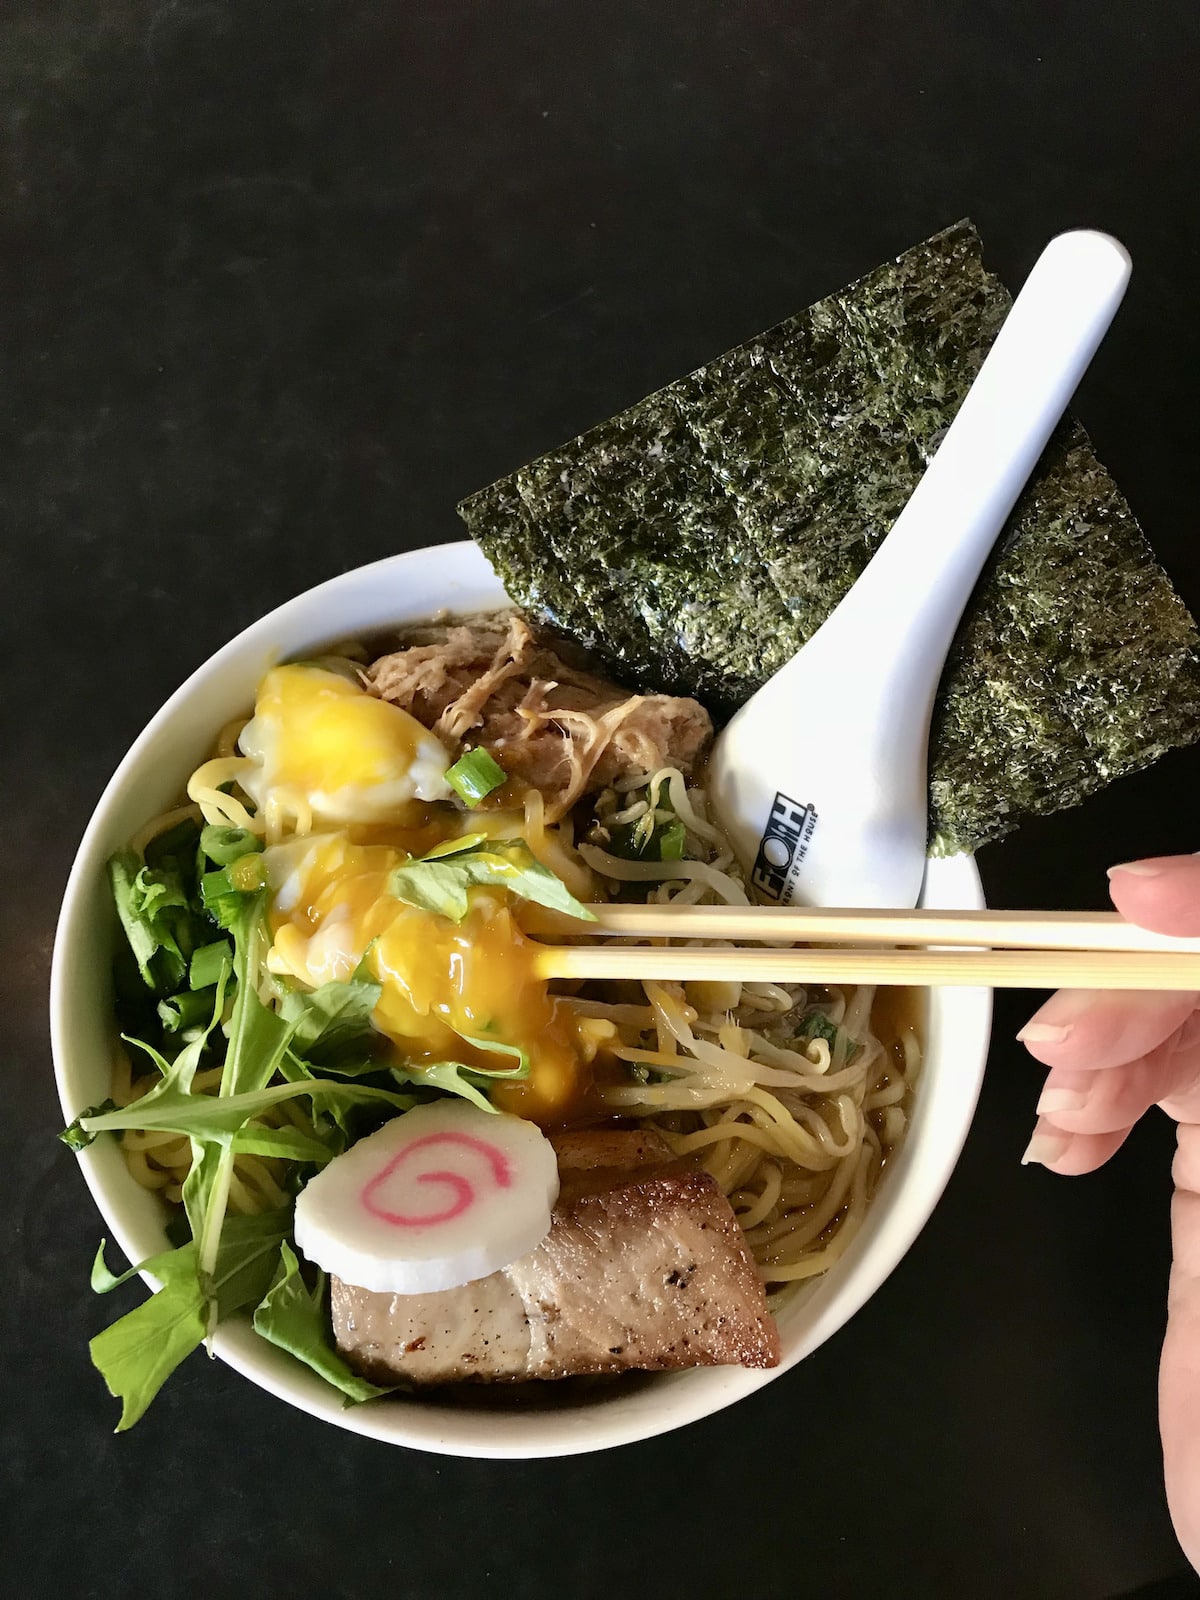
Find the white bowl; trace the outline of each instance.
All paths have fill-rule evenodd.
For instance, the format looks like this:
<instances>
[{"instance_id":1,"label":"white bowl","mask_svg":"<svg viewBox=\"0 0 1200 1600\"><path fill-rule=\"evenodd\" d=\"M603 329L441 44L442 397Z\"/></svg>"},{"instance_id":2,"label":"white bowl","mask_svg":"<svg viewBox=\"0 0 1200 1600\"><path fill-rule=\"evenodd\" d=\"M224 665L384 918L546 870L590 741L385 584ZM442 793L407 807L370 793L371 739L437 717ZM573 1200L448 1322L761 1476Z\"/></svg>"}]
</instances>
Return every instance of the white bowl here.
<instances>
[{"instance_id":1,"label":"white bowl","mask_svg":"<svg viewBox=\"0 0 1200 1600\"><path fill-rule=\"evenodd\" d=\"M441 1454L496 1458L535 1458L586 1452L653 1436L713 1413L770 1382L822 1344L874 1293L914 1241L948 1182L968 1130L982 1082L990 1030L990 990L946 988L931 994L924 1066L907 1139L886 1169L867 1219L845 1254L827 1274L787 1296L778 1313L784 1360L772 1371L708 1367L601 1387L595 1396L527 1406L395 1398L349 1409L302 1365L257 1337L245 1320L222 1326L215 1340L217 1354L256 1384L313 1415L360 1434ZM217 729L252 704L257 683L271 664L346 638L366 635L447 610L463 613L504 603L503 587L476 545L465 542L420 550L346 573L288 602L244 631L193 674L147 726L110 781L85 832L68 884L56 936L51 981L52 1042L59 1093L67 1122L109 1094L111 1021L110 962L116 925L106 885L105 860L151 816L173 804L191 770L205 757ZM131 1179L115 1139L100 1139L80 1157L81 1168L112 1237L132 1262L143 1260L166 1248L163 1210L152 1194ZM974 909L984 904L979 876L971 857L929 862L923 905Z\"/></svg>"}]
</instances>

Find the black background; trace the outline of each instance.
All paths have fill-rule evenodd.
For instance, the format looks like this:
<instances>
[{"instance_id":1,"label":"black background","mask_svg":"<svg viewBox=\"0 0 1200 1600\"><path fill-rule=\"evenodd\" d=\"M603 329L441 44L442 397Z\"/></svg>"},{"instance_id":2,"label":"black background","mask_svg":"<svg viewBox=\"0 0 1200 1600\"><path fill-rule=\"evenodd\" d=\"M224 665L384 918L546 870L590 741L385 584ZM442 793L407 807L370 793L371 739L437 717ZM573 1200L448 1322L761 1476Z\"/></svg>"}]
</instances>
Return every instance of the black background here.
<instances>
[{"instance_id":1,"label":"black background","mask_svg":"<svg viewBox=\"0 0 1200 1600\"><path fill-rule=\"evenodd\" d=\"M4 788L0 1165L0 1560L12 1595L297 1596L1037 1596L1050 1600L1193 1592L1164 1508L1155 1421L1155 1365L1164 1314L1171 1129L1155 1114L1103 1174L1069 1182L1021 1167L1039 1076L1012 1038L1033 997L1002 997L982 1110L941 1208L893 1279L830 1345L756 1398L684 1432L607 1455L541 1464L450 1462L356 1439L293 1412L203 1357L192 1358L131 1436L112 1437L116 1409L87 1363L86 1341L114 1312L85 1287L100 1224L57 1129L45 1020L46 973L57 904L78 836L111 768L163 698L222 641L274 604L341 570L405 548L459 537L455 499L960 217L976 219L994 265L1015 287L1049 234L1082 221L1121 235L1136 261L1128 300L1077 407L1193 610L1200 599L1195 537L1200 11L1177 0L804 0L723 4L683 0L371 0L9 1L0 16L4 161L0 282ZM1189 752L981 855L988 896L1001 906L1100 906L1108 862L1198 845L1194 801L1200 757Z\"/></svg>"}]
</instances>

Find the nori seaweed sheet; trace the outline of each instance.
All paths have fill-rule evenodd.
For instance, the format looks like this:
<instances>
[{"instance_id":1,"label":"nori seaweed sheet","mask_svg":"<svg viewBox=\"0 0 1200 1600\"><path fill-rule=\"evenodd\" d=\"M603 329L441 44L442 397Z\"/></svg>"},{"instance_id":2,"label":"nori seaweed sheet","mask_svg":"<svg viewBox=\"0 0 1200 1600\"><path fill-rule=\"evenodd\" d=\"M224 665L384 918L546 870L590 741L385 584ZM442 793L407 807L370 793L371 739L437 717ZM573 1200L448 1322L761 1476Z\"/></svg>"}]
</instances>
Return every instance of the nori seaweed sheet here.
<instances>
[{"instance_id":1,"label":"nori seaweed sheet","mask_svg":"<svg viewBox=\"0 0 1200 1600\"><path fill-rule=\"evenodd\" d=\"M807 640L854 582L908 498L960 403L1012 301L1001 282L983 269L980 236L964 221L463 502L459 512L521 608L594 654L625 682L697 696L720 717L729 714ZM1057 812L1200 735L1200 637L1114 482L1097 460L1081 427L1069 419L1058 430L1000 539L960 628L940 688L931 742L931 847L937 854L973 849L1008 832L1026 815Z\"/></svg>"}]
</instances>

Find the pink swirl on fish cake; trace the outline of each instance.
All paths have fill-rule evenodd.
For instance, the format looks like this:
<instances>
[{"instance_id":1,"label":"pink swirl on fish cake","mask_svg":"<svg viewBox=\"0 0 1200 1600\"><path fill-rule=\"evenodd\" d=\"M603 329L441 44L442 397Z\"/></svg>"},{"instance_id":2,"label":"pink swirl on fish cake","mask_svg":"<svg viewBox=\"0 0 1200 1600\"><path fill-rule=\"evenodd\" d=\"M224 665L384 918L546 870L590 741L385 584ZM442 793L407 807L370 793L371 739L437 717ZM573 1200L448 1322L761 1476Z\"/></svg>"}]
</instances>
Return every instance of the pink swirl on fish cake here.
<instances>
[{"instance_id":1,"label":"pink swirl on fish cake","mask_svg":"<svg viewBox=\"0 0 1200 1600\"><path fill-rule=\"evenodd\" d=\"M455 1132L439 1132L426 1135L413 1141L397 1154L363 1186L360 1196L361 1205L371 1215L396 1227L428 1227L455 1220L471 1207L477 1197L476 1186L463 1174L447 1170L432 1171L419 1174L415 1181L424 1184L443 1184L452 1189L455 1198L442 1211L425 1214L412 1214L388 1209L376 1199L377 1192L417 1151L433 1145L452 1145L464 1148L483 1158L490 1165L497 1188L509 1188L512 1183L512 1172L508 1158L497 1146L473 1136Z\"/></svg>"}]
</instances>

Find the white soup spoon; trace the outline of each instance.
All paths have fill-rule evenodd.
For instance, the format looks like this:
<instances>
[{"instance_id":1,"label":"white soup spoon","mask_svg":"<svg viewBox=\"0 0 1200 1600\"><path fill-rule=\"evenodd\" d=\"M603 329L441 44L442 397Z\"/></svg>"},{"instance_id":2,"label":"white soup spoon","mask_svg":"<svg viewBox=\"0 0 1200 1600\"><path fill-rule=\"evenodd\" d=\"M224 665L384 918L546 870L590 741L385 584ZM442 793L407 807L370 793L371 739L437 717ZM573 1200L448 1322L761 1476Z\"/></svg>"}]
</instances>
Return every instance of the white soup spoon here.
<instances>
[{"instance_id":1,"label":"white soup spoon","mask_svg":"<svg viewBox=\"0 0 1200 1600\"><path fill-rule=\"evenodd\" d=\"M913 907L920 895L926 855L929 727L937 689L948 649L982 566L1120 304L1130 275L1130 258L1120 242L1098 231L1072 231L1053 239L1036 263L939 448L894 525L851 590L803 648L742 706L716 741L709 778L711 800L760 897L772 902L854 907Z\"/></svg>"}]
</instances>

